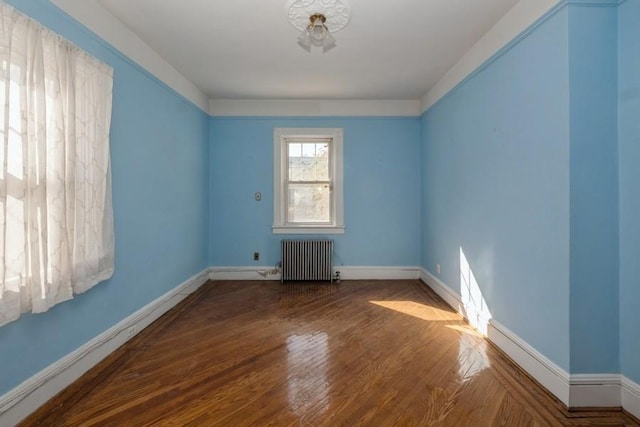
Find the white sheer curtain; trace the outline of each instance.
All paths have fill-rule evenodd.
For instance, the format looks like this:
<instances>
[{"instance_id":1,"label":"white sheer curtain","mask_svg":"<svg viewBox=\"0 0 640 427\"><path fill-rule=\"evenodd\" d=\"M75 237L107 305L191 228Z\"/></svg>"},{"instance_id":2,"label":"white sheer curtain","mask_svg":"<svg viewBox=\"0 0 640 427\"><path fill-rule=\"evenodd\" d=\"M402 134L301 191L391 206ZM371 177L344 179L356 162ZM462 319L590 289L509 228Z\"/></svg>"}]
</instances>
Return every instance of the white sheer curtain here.
<instances>
[{"instance_id":1,"label":"white sheer curtain","mask_svg":"<svg viewBox=\"0 0 640 427\"><path fill-rule=\"evenodd\" d=\"M114 267L114 245L109 148L113 70L44 27L0 1L0 313L0 326L16 319L25 311L42 312L110 277Z\"/></svg>"}]
</instances>

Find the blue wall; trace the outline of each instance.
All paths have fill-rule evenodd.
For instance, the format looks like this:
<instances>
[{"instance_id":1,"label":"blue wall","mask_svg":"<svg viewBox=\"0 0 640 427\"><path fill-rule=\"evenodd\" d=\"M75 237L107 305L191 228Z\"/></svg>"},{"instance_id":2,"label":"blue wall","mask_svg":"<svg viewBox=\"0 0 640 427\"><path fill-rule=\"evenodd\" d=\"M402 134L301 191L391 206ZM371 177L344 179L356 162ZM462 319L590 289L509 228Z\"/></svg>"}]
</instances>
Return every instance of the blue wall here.
<instances>
[{"instance_id":1,"label":"blue wall","mask_svg":"<svg viewBox=\"0 0 640 427\"><path fill-rule=\"evenodd\" d=\"M273 127L344 127L345 234L336 236L336 264L354 266L422 266L433 273L441 265L440 279L460 292L460 250L468 261L493 317L571 374L619 372L640 383L640 306L639 266L640 248L640 119L640 0L629 0L614 8L580 2L554 10L418 118L210 118L45 0L8 0L21 9L115 68L111 151L116 235L116 270L113 278L71 301L58 305L45 314L24 316L0 329L0 395L80 346L207 266L272 266L279 261L279 235L272 235L273 195ZM251 261L254 250L262 253L261 262ZM262 202L254 201L255 191L263 192Z\"/></svg>"},{"instance_id":2,"label":"blue wall","mask_svg":"<svg viewBox=\"0 0 640 427\"><path fill-rule=\"evenodd\" d=\"M442 268L439 278L460 293L460 248L466 257L494 319L503 324L564 369L569 370L569 239L570 233L569 178L569 118L568 10L562 9L478 71L427 111L422 117L422 220L423 268L435 273L438 262Z\"/></svg>"},{"instance_id":3,"label":"blue wall","mask_svg":"<svg viewBox=\"0 0 640 427\"><path fill-rule=\"evenodd\" d=\"M115 272L112 278L70 301L57 305L45 314L24 315L18 320L0 328L0 396L4 393L205 268L207 264L208 194L208 116L115 51L46 0L13 0L8 2L25 12L95 56L114 67L114 81L111 150L116 249Z\"/></svg>"},{"instance_id":4,"label":"blue wall","mask_svg":"<svg viewBox=\"0 0 640 427\"><path fill-rule=\"evenodd\" d=\"M273 129L279 127L338 127L344 129L344 192L345 234L331 236L335 241L335 263L339 265L360 266L414 266L419 264L420 244L420 144L420 123L418 118L212 118L210 130L210 177L210 264L214 266L274 266L280 259L279 243L283 236L272 234L273 208ZM252 256L253 251L261 251L261 261L253 263ZM262 201L256 202L253 195L258 191L263 194Z\"/></svg>"},{"instance_id":5,"label":"blue wall","mask_svg":"<svg viewBox=\"0 0 640 427\"><path fill-rule=\"evenodd\" d=\"M555 9L425 113L422 120L423 266L433 272L438 262L443 266L440 278L460 290L460 247L468 260L494 319L498 320L571 374L620 373L621 350L625 374L637 379L640 374L637 303L637 275L639 199L637 195L638 123L638 12L639 2L614 3L615 2L569 2ZM618 129L618 65L621 79L620 125ZM618 60L618 13L620 17L620 66ZM620 177L618 163L618 131L620 135ZM620 187L620 225L618 192Z\"/></svg>"},{"instance_id":6,"label":"blue wall","mask_svg":"<svg viewBox=\"0 0 640 427\"><path fill-rule=\"evenodd\" d=\"M619 29L619 174L620 217L619 221L620 239L620 330L622 374L639 384L640 381L640 220L640 53L640 0L628 0L619 7L618 21Z\"/></svg>"},{"instance_id":7,"label":"blue wall","mask_svg":"<svg viewBox=\"0 0 640 427\"><path fill-rule=\"evenodd\" d=\"M571 373L619 373L618 308L618 169L617 146L617 11L615 7L594 7L577 5L569 7L569 37L571 141L570 145L571 161L570 169L571 237L571 281L570 296Z\"/></svg>"}]
</instances>

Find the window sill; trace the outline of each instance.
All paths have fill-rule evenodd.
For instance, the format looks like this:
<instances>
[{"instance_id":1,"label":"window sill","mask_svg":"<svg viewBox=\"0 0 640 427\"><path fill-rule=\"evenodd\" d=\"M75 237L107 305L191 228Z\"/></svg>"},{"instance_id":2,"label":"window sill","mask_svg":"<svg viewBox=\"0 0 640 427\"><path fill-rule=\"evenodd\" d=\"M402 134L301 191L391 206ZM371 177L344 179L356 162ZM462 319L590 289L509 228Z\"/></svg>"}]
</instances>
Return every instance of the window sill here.
<instances>
[{"instance_id":1,"label":"window sill","mask_svg":"<svg viewBox=\"0 0 640 427\"><path fill-rule=\"evenodd\" d=\"M312 226L307 225L303 226L273 226L272 229L273 234L344 234L345 230L345 226Z\"/></svg>"}]
</instances>

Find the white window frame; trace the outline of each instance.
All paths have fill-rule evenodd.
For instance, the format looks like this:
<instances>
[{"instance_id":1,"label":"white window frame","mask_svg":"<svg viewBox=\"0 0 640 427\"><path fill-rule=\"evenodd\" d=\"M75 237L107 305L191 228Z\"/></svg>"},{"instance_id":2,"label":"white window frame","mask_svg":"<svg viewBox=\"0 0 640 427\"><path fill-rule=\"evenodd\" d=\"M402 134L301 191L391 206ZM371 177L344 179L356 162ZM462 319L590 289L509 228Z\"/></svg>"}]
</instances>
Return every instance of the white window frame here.
<instances>
[{"instance_id":1,"label":"white window frame","mask_svg":"<svg viewBox=\"0 0 640 427\"><path fill-rule=\"evenodd\" d=\"M274 195L273 234L343 234L345 229L344 222L343 179L343 128L274 128ZM316 139L330 139L330 174L332 182L331 199L331 221L327 224L291 223L286 220L287 205L286 184L288 176L287 140L294 139Z\"/></svg>"}]
</instances>

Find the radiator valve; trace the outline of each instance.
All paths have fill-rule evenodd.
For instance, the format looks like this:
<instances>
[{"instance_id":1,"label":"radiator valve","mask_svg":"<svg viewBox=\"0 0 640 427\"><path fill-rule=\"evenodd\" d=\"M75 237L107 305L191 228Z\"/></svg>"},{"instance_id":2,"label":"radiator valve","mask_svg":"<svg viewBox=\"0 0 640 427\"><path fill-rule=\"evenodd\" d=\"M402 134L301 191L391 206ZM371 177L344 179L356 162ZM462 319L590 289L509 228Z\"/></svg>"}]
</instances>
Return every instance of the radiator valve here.
<instances>
[{"instance_id":1,"label":"radiator valve","mask_svg":"<svg viewBox=\"0 0 640 427\"><path fill-rule=\"evenodd\" d=\"M339 284L341 280L340 273L340 271L337 271L335 272L334 281Z\"/></svg>"}]
</instances>

